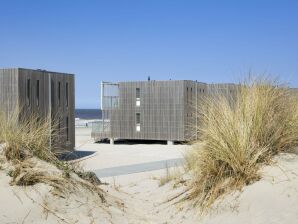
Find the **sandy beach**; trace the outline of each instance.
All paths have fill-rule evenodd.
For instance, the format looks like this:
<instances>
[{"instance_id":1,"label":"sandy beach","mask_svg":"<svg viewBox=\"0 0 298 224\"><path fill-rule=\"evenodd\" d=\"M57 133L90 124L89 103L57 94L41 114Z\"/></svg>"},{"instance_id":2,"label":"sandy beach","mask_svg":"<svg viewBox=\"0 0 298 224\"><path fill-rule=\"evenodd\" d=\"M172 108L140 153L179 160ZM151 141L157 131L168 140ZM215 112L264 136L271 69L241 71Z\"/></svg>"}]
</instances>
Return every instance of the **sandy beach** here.
<instances>
[{"instance_id":1,"label":"sandy beach","mask_svg":"<svg viewBox=\"0 0 298 224\"><path fill-rule=\"evenodd\" d=\"M179 200L183 198L187 186L180 184L176 185L172 182L160 187L159 184L159 179L167 174L165 169L112 177L102 178L102 180L111 184L104 187L108 192L111 187L117 190L112 192L123 201L127 203L128 207L133 213L142 214L143 219L142 223L215 223L294 223L298 218L298 156L294 154L282 154L277 157L273 166L265 167L262 171L262 180L244 188L242 192L237 192L224 198L214 205L210 214L206 216L200 217L196 208L194 208L190 202L184 203L179 203ZM183 153L190 149L190 146L184 145L176 145L172 146L164 145L119 145L95 144L90 141L77 150L88 149L96 151L94 156L81 163L88 169L93 170L149 162L183 157ZM81 129L77 131L77 144L80 145L87 141L88 129ZM140 223L136 217L132 217L133 223ZM181 196L173 200L170 199L182 193Z\"/></svg>"},{"instance_id":2,"label":"sandy beach","mask_svg":"<svg viewBox=\"0 0 298 224\"><path fill-rule=\"evenodd\" d=\"M0 211L0 223L113 223L117 224L128 223L158 223L162 224L169 223L204 223L208 224L225 223L260 223L295 223L298 218L298 156L294 154L282 154L275 158L275 165L262 168L262 179L254 184L247 186L241 191L226 196L220 200L212 207L211 212L207 215L199 216L198 209L193 206L192 201L182 202L183 197L187 196L187 186L188 175L184 174L176 180L160 186L160 179L166 175L167 168L101 178L107 184L102 186L106 202L104 203L94 201L94 197L89 191L75 191L67 199L53 196L51 187L44 184L38 184L31 187L9 186L10 178L0 169L0 196L1 200ZM184 145L176 145L172 146L156 144L145 145L141 144L131 145L122 144L114 145L94 143L90 137L90 128L77 128L76 132L77 138L77 150L95 152L89 156L78 161L79 164L87 170L96 171L110 168L125 167L137 164L143 164L174 159L181 159L190 146ZM172 167L168 169L171 173L179 168ZM47 169L55 169L51 167Z\"/></svg>"},{"instance_id":3,"label":"sandy beach","mask_svg":"<svg viewBox=\"0 0 298 224\"><path fill-rule=\"evenodd\" d=\"M188 187L182 184L176 185L173 181L163 186L159 187L159 179L167 174L165 169L119 176L104 178L101 179L111 184L104 187L108 191L111 187L117 189L113 194L127 203L129 209L132 209L132 213L142 214L144 220L140 223L211 223L209 224L224 223L295 223L298 218L298 156L294 154L282 154L275 158L275 163L262 169L262 180L244 188L242 192L237 192L224 198L214 205L210 214L206 216L199 216L197 209L192 206L191 202L183 203L178 203L187 193L183 193ZM122 165L126 165L178 158L182 158L184 153L192 146L182 145L176 145L172 146L164 145L115 145L95 144L91 141L80 148L96 150L97 154L81 163L88 169L93 170ZM86 135L87 129L81 130L77 131L77 144L80 145L86 140L81 136ZM181 194L177 199L171 200L174 196ZM135 219L134 223L140 222ZM182 177L187 179L187 176Z\"/></svg>"},{"instance_id":4,"label":"sandy beach","mask_svg":"<svg viewBox=\"0 0 298 224\"><path fill-rule=\"evenodd\" d=\"M150 177L154 174L164 174L167 166L167 161L178 160L182 160L183 156L192 146L186 145L174 145L152 144L119 144L111 145L107 143L94 143L90 136L91 136L91 128L76 128L76 150L81 151L88 151L95 152L87 159L83 159L80 163L83 168L87 170L94 171L117 167L127 167L133 165L139 165L157 162L163 162L163 164L155 169L153 166L153 171L147 172L139 172L136 170L134 174L125 175L102 178L104 181L108 181L112 178L118 180L131 179L133 180L146 177ZM157 168L159 167L164 167L161 169Z\"/></svg>"}]
</instances>

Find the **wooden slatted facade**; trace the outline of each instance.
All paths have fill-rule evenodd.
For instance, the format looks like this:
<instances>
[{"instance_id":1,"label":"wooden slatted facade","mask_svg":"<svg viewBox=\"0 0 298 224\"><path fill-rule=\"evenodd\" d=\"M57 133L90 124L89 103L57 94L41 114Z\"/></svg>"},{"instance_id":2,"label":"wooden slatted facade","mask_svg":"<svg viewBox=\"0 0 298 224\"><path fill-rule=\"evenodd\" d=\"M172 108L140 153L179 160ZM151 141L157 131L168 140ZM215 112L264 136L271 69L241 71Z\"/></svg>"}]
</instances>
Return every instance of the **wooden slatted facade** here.
<instances>
[{"instance_id":1,"label":"wooden slatted facade","mask_svg":"<svg viewBox=\"0 0 298 224\"><path fill-rule=\"evenodd\" d=\"M74 88L74 75L72 74L53 72L42 70L35 70L20 68L15 68L13 69L0 69L0 100L1 110L7 113L18 111L20 117L27 117L32 114L41 118L45 118L51 114L51 117L55 119L55 122L59 123L59 139L56 140L59 142L59 149L64 150L73 150L75 146L75 124L74 111L75 107Z\"/></svg>"},{"instance_id":2,"label":"wooden slatted facade","mask_svg":"<svg viewBox=\"0 0 298 224\"><path fill-rule=\"evenodd\" d=\"M118 102L116 107L112 108L103 108L103 115L108 112L109 118L103 118L103 122L107 122L108 126L107 131L101 129L101 131L95 130L91 134L96 141L106 138L115 139L133 139L152 140L185 141L197 138L195 127L199 125L197 110L200 102L203 97L216 89L234 89L236 85L230 84L220 84L216 86L210 86L205 83L181 80L179 81L171 80L169 81L150 81L128 82L121 82L117 83L119 90ZM225 90L228 92L231 90Z\"/></svg>"}]
</instances>

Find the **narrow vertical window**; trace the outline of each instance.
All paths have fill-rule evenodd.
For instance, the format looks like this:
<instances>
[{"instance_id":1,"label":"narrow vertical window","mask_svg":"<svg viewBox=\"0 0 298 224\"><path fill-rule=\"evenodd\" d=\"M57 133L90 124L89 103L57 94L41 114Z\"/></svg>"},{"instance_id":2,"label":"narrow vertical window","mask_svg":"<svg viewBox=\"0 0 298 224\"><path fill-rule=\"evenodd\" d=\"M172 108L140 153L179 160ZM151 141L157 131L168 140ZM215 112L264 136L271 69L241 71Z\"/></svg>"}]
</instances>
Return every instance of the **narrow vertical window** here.
<instances>
[{"instance_id":1,"label":"narrow vertical window","mask_svg":"<svg viewBox=\"0 0 298 224\"><path fill-rule=\"evenodd\" d=\"M66 103L67 108L69 105L69 90L68 81L66 84L66 90L65 88L66 93L65 91Z\"/></svg>"},{"instance_id":2,"label":"narrow vertical window","mask_svg":"<svg viewBox=\"0 0 298 224\"><path fill-rule=\"evenodd\" d=\"M53 109L55 105L55 90L54 92L55 88L54 80L51 80L51 104Z\"/></svg>"},{"instance_id":3,"label":"narrow vertical window","mask_svg":"<svg viewBox=\"0 0 298 224\"><path fill-rule=\"evenodd\" d=\"M136 106L140 106L140 88L136 88Z\"/></svg>"},{"instance_id":4,"label":"narrow vertical window","mask_svg":"<svg viewBox=\"0 0 298 224\"><path fill-rule=\"evenodd\" d=\"M136 124L139 125L140 125L140 113L136 113Z\"/></svg>"},{"instance_id":5,"label":"narrow vertical window","mask_svg":"<svg viewBox=\"0 0 298 224\"><path fill-rule=\"evenodd\" d=\"M187 89L186 99L187 105L189 103L189 99L188 86Z\"/></svg>"},{"instance_id":6,"label":"narrow vertical window","mask_svg":"<svg viewBox=\"0 0 298 224\"><path fill-rule=\"evenodd\" d=\"M136 88L136 98L140 98L140 88Z\"/></svg>"},{"instance_id":7,"label":"narrow vertical window","mask_svg":"<svg viewBox=\"0 0 298 224\"><path fill-rule=\"evenodd\" d=\"M141 118L140 113L136 113L136 131L139 132L140 132Z\"/></svg>"},{"instance_id":8,"label":"narrow vertical window","mask_svg":"<svg viewBox=\"0 0 298 224\"><path fill-rule=\"evenodd\" d=\"M58 104L60 108L61 105L61 82L59 82L58 85Z\"/></svg>"},{"instance_id":9,"label":"narrow vertical window","mask_svg":"<svg viewBox=\"0 0 298 224\"><path fill-rule=\"evenodd\" d=\"M36 85L36 102L37 106L39 106L40 98L40 82L41 81L37 80Z\"/></svg>"},{"instance_id":10,"label":"narrow vertical window","mask_svg":"<svg viewBox=\"0 0 298 224\"><path fill-rule=\"evenodd\" d=\"M66 120L66 140L69 141L69 119L67 115Z\"/></svg>"},{"instance_id":11,"label":"narrow vertical window","mask_svg":"<svg viewBox=\"0 0 298 224\"><path fill-rule=\"evenodd\" d=\"M31 81L29 78L27 81L27 92L26 97L27 95L26 102L27 100L27 105L30 106L30 97L31 99L30 95L31 85Z\"/></svg>"}]
</instances>

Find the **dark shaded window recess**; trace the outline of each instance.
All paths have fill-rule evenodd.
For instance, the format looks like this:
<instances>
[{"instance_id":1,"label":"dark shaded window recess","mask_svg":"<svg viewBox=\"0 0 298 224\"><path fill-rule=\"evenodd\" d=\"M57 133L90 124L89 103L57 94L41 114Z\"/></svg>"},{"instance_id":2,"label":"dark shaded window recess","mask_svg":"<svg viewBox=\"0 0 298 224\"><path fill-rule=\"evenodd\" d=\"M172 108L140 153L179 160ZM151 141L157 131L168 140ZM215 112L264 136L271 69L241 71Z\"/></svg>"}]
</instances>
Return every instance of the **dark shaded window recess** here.
<instances>
[{"instance_id":1,"label":"dark shaded window recess","mask_svg":"<svg viewBox=\"0 0 298 224\"><path fill-rule=\"evenodd\" d=\"M67 82L66 84L65 94L66 100L66 105L68 108L69 104L69 86Z\"/></svg>"},{"instance_id":2,"label":"dark shaded window recess","mask_svg":"<svg viewBox=\"0 0 298 224\"><path fill-rule=\"evenodd\" d=\"M61 105L61 82L58 82L58 104L60 108Z\"/></svg>"},{"instance_id":3,"label":"dark shaded window recess","mask_svg":"<svg viewBox=\"0 0 298 224\"><path fill-rule=\"evenodd\" d=\"M39 106L40 102L40 82L38 79L36 82L36 105Z\"/></svg>"},{"instance_id":4,"label":"dark shaded window recess","mask_svg":"<svg viewBox=\"0 0 298 224\"><path fill-rule=\"evenodd\" d=\"M140 117L140 113L136 113L136 124L139 125L140 125L140 119L141 121Z\"/></svg>"},{"instance_id":5,"label":"dark shaded window recess","mask_svg":"<svg viewBox=\"0 0 298 224\"><path fill-rule=\"evenodd\" d=\"M30 91L31 93L31 80L29 79L27 79L27 83L26 96L26 100L27 106L30 106L31 100L31 96Z\"/></svg>"}]
</instances>

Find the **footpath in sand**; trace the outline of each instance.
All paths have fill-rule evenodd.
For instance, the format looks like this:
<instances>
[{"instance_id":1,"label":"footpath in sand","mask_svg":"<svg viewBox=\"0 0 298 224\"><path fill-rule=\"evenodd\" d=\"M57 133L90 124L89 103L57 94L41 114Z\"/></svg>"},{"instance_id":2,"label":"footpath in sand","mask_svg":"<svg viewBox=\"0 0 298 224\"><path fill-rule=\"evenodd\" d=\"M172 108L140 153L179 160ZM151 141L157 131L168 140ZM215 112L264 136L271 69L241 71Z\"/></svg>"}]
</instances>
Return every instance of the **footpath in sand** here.
<instances>
[{"instance_id":1,"label":"footpath in sand","mask_svg":"<svg viewBox=\"0 0 298 224\"><path fill-rule=\"evenodd\" d=\"M108 193L124 202L124 208L127 212L127 217L130 223L197 223L197 218L195 210L189 205L178 203L178 199L172 199L186 190L186 186L179 184L173 190L173 183L167 184L160 186L160 178L166 176L166 170L177 170L183 158L183 154L187 152L191 147L187 145L173 145L151 144L117 144L113 145L105 144L94 144L92 140L88 141L90 129L86 128L77 128L76 137L77 135L77 145L81 146L76 150L96 152L87 159L81 161L80 163L85 169L93 171L98 174L101 180L109 184L102 187ZM117 173L123 173L123 175L117 175Z\"/></svg>"}]
</instances>

